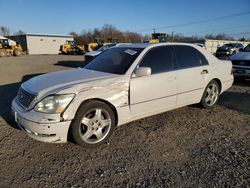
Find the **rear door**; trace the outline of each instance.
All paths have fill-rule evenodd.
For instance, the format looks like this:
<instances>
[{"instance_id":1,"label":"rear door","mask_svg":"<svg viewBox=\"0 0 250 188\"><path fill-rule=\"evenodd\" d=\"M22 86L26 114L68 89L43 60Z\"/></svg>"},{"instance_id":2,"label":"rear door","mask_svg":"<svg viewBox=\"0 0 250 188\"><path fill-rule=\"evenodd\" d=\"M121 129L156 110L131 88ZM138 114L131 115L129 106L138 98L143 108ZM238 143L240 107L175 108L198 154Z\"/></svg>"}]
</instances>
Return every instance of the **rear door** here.
<instances>
[{"instance_id":1,"label":"rear door","mask_svg":"<svg viewBox=\"0 0 250 188\"><path fill-rule=\"evenodd\" d=\"M176 66L177 72L177 105L180 106L186 105L199 102L202 96L204 90L206 86L206 81L209 74L209 66L207 61L205 57L198 50L191 46L179 45L175 45L177 46L173 46L174 52L174 61Z\"/></svg>"}]
</instances>

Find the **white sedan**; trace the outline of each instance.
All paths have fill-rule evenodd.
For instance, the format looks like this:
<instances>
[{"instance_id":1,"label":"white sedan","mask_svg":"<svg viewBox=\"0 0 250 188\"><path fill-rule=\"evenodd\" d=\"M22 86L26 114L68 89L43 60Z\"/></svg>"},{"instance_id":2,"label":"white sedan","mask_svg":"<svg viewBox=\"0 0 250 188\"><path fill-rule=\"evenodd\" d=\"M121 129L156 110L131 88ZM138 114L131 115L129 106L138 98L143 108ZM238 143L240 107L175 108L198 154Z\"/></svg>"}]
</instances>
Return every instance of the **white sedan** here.
<instances>
[{"instance_id":1,"label":"white sedan","mask_svg":"<svg viewBox=\"0 0 250 188\"><path fill-rule=\"evenodd\" d=\"M160 43L156 44L140 44L126 45L112 48L104 52L93 60L83 68L67 70L38 76L29 80L21 85L17 96L12 103L12 108L15 120L22 130L29 136L37 140L47 142L66 142L69 132L77 144L82 146L93 147L98 145L106 141L113 131L115 127L141 118L153 115L177 108L192 104L199 103L206 108L212 108L218 101L219 95L232 86L233 81L232 66L231 61L223 61L219 60L205 50L196 45L181 43Z\"/></svg>"}]
</instances>

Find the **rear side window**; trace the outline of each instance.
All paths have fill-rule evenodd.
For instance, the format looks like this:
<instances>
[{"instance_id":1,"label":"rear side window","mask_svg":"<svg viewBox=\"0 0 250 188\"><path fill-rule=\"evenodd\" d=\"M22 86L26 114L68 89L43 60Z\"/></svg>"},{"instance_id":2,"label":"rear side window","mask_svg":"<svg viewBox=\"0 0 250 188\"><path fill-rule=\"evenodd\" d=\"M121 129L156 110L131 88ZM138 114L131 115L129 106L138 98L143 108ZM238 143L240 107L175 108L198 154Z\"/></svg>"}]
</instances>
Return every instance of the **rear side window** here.
<instances>
[{"instance_id":1,"label":"rear side window","mask_svg":"<svg viewBox=\"0 0 250 188\"><path fill-rule=\"evenodd\" d=\"M188 68L201 66L208 65L208 63L205 57L199 51L194 48L190 46L183 46L179 45L181 46L173 46L174 52L174 61L175 61L177 65L176 68L179 69L183 69Z\"/></svg>"},{"instance_id":2,"label":"rear side window","mask_svg":"<svg viewBox=\"0 0 250 188\"><path fill-rule=\"evenodd\" d=\"M142 60L139 65L139 67L150 67L153 75L154 74L161 73L171 71L173 70L173 60L172 62L173 56L173 52L171 47L167 46L159 46L161 47L157 47L153 48L148 52L147 53Z\"/></svg>"}]
</instances>

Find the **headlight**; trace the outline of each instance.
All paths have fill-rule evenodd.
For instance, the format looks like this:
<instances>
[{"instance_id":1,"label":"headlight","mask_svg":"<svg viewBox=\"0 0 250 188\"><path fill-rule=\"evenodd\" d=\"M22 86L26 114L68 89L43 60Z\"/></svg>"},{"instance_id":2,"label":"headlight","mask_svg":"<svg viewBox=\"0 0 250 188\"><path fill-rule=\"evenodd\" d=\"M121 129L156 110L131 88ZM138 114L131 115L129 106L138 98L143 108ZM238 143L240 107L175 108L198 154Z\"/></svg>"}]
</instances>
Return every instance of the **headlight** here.
<instances>
[{"instance_id":1,"label":"headlight","mask_svg":"<svg viewBox=\"0 0 250 188\"><path fill-rule=\"evenodd\" d=\"M58 113L62 113L72 100L73 99L75 95L73 94L69 94L65 95L57 95L49 96L40 101L35 107L35 111L45 113L51 114Z\"/></svg>"}]
</instances>

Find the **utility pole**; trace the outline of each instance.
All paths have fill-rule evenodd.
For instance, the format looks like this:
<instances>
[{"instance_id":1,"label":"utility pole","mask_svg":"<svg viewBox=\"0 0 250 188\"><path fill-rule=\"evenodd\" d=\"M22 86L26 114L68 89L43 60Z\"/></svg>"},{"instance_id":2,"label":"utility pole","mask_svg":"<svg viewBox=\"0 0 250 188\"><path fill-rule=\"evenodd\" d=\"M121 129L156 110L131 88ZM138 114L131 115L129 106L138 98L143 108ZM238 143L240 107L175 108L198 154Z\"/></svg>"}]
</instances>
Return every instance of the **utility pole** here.
<instances>
[{"instance_id":1,"label":"utility pole","mask_svg":"<svg viewBox=\"0 0 250 188\"><path fill-rule=\"evenodd\" d=\"M172 31L171 38L171 42L172 42L175 40L173 39L174 35L173 37L174 31Z\"/></svg>"},{"instance_id":2,"label":"utility pole","mask_svg":"<svg viewBox=\"0 0 250 188\"><path fill-rule=\"evenodd\" d=\"M153 31L155 35L155 28L153 28Z\"/></svg>"}]
</instances>

